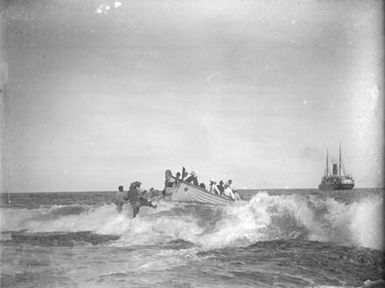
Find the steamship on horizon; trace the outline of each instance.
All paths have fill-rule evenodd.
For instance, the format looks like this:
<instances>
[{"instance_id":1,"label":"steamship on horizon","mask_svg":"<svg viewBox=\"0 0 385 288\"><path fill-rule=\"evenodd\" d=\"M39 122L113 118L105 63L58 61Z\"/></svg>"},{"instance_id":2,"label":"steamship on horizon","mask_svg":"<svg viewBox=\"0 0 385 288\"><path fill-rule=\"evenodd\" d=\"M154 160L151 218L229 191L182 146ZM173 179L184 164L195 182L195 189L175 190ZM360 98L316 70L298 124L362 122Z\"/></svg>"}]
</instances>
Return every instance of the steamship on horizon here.
<instances>
[{"instance_id":1,"label":"steamship on horizon","mask_svg":"<svg viewBox=\"0 0 385 288\"><path fill-rule=\"evenodd\" d=\"M333 162L332 169L332 174L330 174L329 169L328 150L326 157L326 166L324 174L318 187L321 190L348 190L353 189L354 185L354 180L351 175L345 173L345 170L342 161L341 150L341 146L339 146L339 159L338 164Z\"/></svg>"}]
</instances>

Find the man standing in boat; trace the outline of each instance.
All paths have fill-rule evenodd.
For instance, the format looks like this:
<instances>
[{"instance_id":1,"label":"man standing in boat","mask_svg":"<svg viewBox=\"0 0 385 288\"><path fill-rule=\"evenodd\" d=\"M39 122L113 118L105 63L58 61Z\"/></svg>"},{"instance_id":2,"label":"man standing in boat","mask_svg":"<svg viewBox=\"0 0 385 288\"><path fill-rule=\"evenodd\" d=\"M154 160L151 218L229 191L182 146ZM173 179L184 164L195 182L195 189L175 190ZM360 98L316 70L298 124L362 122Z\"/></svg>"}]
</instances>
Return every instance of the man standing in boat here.
<instances>
[{"instance_id":1,"label":"man standing in boat","mask_svg":"<svg viewBox=\"0 0 385 288\"><path fill-rule=\"evenodd\" d=\"M235 200L235 197L231 188L230 187L228 182L223 186L225 187L223 195L227 196L228 197L233 200Z\"/></svg>"},{"instance_id":2,"label":"man standing in boat","mask_svg":"<svg viewBox=\"0 0 385 288\"><path fill-rule=\"evenodd\" d=\"M237 191L232 188L231 186L232 184L232 180L230 179L226 182L225 188L227 184L228 189L230 189L231 193L228 191L227 192L230 196L232 193L232 199L238 201L236 200L241 200L240 196Z\"/></svg>"},{"instance_id":3,"label":"man standing in boat","mask_svg":"<svg viewBox=\"0 0 385 288\"><path fill-rule=\"evenodd\" d=\"M190 174L190 176L184 180L188 183L191 183L195 185L196 186L200 185L199 184L196 173L193 170Z\"/></svg>"},{"instance_id":4,"label":"man standing in boat","mask_svg":"<svg viewBox=\"0 0 385 288\"><path fill-rule=\"evenodd\" d=\"M209 190L209 192L214 193L212 194L220 195L220 192L217 186L215 179L211 178L213 179L210 179Z\"/></svg>"},{"instance_id":5,"label":"man standing in boat","mask_svg":"<svg viewBox=\"0 0 385 288\"><path fill-rule=\"evenodd\" d=\"M220 180L217 186L218 189L220 193L220 195L223 195L224 189L225 189L224 185L223 180Z\"/></svg>"},{"instance_id":6,"label":"man standing in boat","mask_svg":"<svg viewBox=\"0 0 385 288\"><path fill-rule=\"evenodd\" d=\"M165 184L163 192L162 192L164 196L168 195L173 188L180 182L181 178L181 173L179 172L176 173L176 176L173 176L171 170L166 170L165 175Z\"/></svg>"}]
</instances>

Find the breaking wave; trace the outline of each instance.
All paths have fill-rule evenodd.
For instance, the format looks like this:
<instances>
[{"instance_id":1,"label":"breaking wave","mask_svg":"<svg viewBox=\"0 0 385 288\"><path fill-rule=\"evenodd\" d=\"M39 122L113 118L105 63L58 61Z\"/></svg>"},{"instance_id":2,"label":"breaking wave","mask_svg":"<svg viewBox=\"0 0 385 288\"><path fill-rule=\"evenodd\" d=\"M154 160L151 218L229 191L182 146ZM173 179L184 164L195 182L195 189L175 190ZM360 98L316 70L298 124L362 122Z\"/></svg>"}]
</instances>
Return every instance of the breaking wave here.
<instances>
[{"instance_id":1,"label":"breaking wave","mask_svg":"<svg viewBox=\"0 0 385 288\"><path fill-rule=\"evenodd\" d=\"M287 239L300 239L324 242L335 242L348 245L378 249L383 249L383 201L382 197L364 198L348 204L340 202L332 198L321 199L311 195L280 195L272 196L265 192L260 192L248 201L240 201L231 206L216 206L175 203L160 201L156 210L146 207L141 207L140 216L132 220L129 206L124 208L122 215L117 212L114 204L106 204L100 207L73 205L34 209L19 209L1 208L1 230L5 233L12 233L18 231L19 235L41 235L41 233L69 233L78 237L92 237L88 234L76 233L84 231L91 231L92 235L113 235L118 237L103 238L109 240L108 245L117 246L125 246L167 243L171 241L184 241L207 249L234 246L247 246L256 242Z\"/></svg>"}]
</instances>

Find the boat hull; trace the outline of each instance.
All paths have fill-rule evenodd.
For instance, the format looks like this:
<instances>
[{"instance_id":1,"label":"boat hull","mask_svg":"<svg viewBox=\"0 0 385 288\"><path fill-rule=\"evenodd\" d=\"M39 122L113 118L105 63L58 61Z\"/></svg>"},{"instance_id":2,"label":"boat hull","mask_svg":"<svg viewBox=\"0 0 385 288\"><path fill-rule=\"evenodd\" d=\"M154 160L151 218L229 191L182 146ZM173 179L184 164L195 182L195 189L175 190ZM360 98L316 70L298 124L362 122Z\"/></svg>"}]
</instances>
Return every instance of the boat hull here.
<instances>
[{"instance_id":1,"label":"boat hull","mask_svg":"<svg viewBox=\"0 0 385 288\"><path fill-rule=\"evenodd\" d=\"M172 201L180 202L197 203L205 204L220 205L228 205L234 201L225 196L222 196L210 193L202 188L193 185L183 181L180 181L175 187L172 192L171 197Z\"/></svg>"},{"instance_id":2,"label":"boat hull","mask_svg":"<svg viewBox=\"0 0 385 288\"><path fill-rule=\"evenodd\" d=\"M342 184L326 183L322 183L320 184L319 185L319 189L322 190L350 190L354 188L354 184Z\"/></svg>"}]
</instances>

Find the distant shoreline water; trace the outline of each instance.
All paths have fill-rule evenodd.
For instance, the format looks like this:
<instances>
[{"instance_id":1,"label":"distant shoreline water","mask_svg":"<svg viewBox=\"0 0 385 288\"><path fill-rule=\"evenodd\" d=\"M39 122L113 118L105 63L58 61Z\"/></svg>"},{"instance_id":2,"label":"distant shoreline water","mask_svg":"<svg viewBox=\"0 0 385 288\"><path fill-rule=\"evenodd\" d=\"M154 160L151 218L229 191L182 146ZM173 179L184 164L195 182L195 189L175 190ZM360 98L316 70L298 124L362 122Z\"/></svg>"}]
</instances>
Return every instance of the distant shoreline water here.
<instances>
[{"instance_id":1,"label":"distant shoreline water","mask_svg":"<svg viewBox=\"0 0 385 288\"><path fill-rule=\"evenodd\" d=\"M87 191L81 190L76 190L72 191L20 191L16 191L8 192L0 191L0 194L18 194L22 193L26 194L31 193L107 193L111 192L112 193L118 191L116 190L85 190ZM302 190L307 190L305 191L313 190L322 191L315 187L313 188L245 188L247 189L240 188L236 188L234 189L241 192L258 191L281 191L279 192L297 190L295 191ZM324 192L337 191L346 191L369 190L377 189L381 190L385 190L385 187L355 187L354 189L348 190L334 190L326 191ZM163 190L159 188L159 189L155 188L155 190Z\"/></svg>"}]
</instances>

